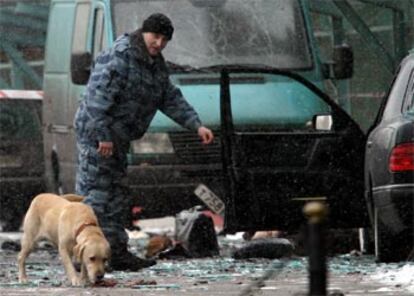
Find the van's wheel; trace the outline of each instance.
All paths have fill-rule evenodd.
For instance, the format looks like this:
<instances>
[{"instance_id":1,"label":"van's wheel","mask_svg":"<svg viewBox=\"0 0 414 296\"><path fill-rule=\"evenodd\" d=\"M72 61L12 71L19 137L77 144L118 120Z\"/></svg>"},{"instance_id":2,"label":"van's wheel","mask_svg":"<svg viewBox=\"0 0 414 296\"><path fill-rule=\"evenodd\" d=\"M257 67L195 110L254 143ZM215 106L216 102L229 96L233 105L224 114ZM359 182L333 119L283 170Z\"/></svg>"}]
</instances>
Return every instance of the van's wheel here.
<instances>
[{"instance_id":1,"label":"van's wheel","mask_svg":"<svg viewBox=\"0 0 414 296\"><path fill-rule=\"evenodd\" d=\"M374 208L374 228L375 250L375 254L378 262L397 262L406 260L412 248L412 240L413 238L412 229L406 229L403 231L395 234L390 231L387 226L382 223L379 217L380 214L378 208Z\"/></svg>"}]
</instances>

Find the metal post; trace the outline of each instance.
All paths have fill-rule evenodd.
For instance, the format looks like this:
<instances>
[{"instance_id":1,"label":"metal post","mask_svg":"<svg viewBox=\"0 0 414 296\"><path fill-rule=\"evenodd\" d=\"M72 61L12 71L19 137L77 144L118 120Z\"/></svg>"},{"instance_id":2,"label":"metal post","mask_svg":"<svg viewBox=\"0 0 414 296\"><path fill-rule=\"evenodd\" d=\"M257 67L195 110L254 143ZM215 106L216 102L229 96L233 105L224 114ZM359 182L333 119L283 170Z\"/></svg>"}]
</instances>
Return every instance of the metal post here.
<instances>
[{"instance_id":1,"label":"metal post","mask_svg":"<svg viewBox=\"0 0 414 296\"><path fill-rule=\"evenodd\" d=\"M310 202L305 205L304 210L305 215L308 217L308 235L307 244L309 260L309 296L323 296L327 295L326 268L325 250L324 241L324 221L327 214L327 208L322 202Z\"/></svg>"}]
</instances>

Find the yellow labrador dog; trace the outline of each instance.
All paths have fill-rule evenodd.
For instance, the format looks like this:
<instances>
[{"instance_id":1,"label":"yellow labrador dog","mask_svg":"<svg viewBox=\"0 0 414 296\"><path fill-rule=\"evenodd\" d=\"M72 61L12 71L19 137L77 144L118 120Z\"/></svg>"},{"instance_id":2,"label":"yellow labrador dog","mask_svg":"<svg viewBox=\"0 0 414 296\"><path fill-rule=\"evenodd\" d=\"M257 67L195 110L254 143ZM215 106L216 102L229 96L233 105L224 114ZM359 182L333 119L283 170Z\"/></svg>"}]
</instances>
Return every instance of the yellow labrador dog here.
<instances>
[{"instance_id":1,"label":"yellow labrador dog","mask_svg":"<svg viewBox=\"0 0 414 296\"><path fill-rule=\"evenodd\" d=\"M78 285L85 284L89 282L96 283L103 279L105 271L105 264L110 255L110 246L98 224L97 219L91 207L87 205L77 201L81 201L82 197L77 198L74 194L64 198L54 194L45 193L39 195L34 198L25 216L23 227L24 232L21 243L21 250L18 256L19 280L22 283L28 282L25 267L25 261L37 241L43 238L48 240L57 247L68 278L72 285ZM79 276L75 269L71 260L73 256L81 263L81 272Z\"/></svg>"}]
</instances>

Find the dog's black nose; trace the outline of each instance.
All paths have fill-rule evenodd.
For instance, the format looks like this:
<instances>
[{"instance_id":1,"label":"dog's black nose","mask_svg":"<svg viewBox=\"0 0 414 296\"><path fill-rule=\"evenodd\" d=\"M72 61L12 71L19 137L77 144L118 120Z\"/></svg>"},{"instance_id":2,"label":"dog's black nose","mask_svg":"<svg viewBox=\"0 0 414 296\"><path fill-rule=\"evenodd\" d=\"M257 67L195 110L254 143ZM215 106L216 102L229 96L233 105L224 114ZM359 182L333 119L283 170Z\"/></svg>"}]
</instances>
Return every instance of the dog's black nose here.
<instances>
[{"instance_id":1,"label":"dog's black nose","mask_svg":"<svg viewBox=\"0 0 414 296\"><path fill-rule=\"evenodd\" d=\"M97 281L101 281L104 277L103 273L102 275L97 275Z\"/></svg>"}]
</instances>

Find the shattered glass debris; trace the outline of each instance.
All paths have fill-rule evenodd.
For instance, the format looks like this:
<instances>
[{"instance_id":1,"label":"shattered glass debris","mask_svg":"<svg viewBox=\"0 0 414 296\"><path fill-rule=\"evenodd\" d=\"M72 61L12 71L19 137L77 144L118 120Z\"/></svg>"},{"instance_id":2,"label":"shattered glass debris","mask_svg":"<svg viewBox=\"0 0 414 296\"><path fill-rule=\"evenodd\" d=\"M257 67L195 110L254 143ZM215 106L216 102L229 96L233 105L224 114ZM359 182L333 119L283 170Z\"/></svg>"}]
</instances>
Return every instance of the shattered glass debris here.
<instances>
[{"instance_id":1,"label":"shattered glass debris","mask_svg":"<svg viewBox=\"0 0 414 296\"><path fill-rule=\"evenodd\" d=\"M230 285L240 292L253 291L259 289L262 293L277 290L279 281L287 284L291 278L296 279L296 283L306 288L307 268L308 261L306 257L293 256L289 258L275 259L256 259L235 260L228 255L234 250L246 243L240 238L231 238L219 236L221 255L211 258L176 260L159 260L156 266L136 272L117 272L107 273L105 277L106 284L99 287L125 288L143 291L164 291L168 294L179 290L181 294L187 291L211 291L222 285ZM12 250L0 250L0 289L52 288L68 288L69 284L65 280L64 270L58 258L57 251L43 248L32 254L28 261L28 273L30 280L28 284L23 285L18 283L17 277L16 252ZM350 276L367 281L373 277L383 280L387 279L392 288L388 288L387 293L401 287L414 290L414 279L408 280L406 274L404 280L400 283L398 273L405 269L405 274L414 271L414 263L386 264L376 264L374 256L356 256L347 254L328 257L328 278L335 279ZM135 245L130 249L143 254L148 238L135 239Z\"/></svg>"}]
</instances>

